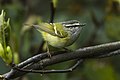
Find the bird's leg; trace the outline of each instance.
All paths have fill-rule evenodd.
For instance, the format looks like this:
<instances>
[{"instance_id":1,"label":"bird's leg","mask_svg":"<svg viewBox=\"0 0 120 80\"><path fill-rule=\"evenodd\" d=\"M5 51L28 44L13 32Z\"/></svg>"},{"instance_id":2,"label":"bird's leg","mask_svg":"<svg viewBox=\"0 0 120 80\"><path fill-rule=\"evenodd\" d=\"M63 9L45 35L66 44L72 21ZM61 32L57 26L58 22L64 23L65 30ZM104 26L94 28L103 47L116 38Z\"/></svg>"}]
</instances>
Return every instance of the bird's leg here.
<instances>
[{"instance_id":1,"label":"bird's leg","mask_svg":"<svg viewBox=\"0 0 120 80\"><path fill-rule=\"evenodd\" d=\"M23 69L17 68L15 69L23 72L32 73L39 73L43 74L44 72L44 74L51 73L64 73L71 72L77 68L84 60L83 59L79 59L73 66L67 69L61 70L57 70L51 69L53 70L39 70L27 69Z\"/></svg>"},{"instance_id":2,"label":"bird's leg","mask_svg":"<svg viewBox=\"0 0 120 80\"><path fill-rule=\"evenodd\" d=\"M48 56L51 58L51 56L49 46L47 40L46 43L46 47Z\"/></svg>"}]
</instances>

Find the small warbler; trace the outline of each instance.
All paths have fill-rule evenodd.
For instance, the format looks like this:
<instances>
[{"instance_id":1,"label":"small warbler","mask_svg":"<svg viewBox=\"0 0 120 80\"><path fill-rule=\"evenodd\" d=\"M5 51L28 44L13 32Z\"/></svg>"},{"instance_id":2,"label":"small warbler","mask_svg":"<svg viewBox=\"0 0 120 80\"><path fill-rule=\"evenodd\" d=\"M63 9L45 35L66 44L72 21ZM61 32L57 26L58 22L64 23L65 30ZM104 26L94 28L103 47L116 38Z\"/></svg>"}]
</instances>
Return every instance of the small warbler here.
<instances>
[{"instance_id":1,"label":"small warbler","mask_svg":"<svg viewBox=\"0 0 120 80\"><path fill-rule=\"evenodd\" d=\"M42 35L45 41L50 45L56 48L64 48L68 46L69 46L74 43L79 36L83 26L85 26L85 23L78 23L80 22L76 20L72 20L70 21L63 22L53 23L41 23L38 25L33 25L33 27L35 27Z\"/></svg>"}]
</instances>

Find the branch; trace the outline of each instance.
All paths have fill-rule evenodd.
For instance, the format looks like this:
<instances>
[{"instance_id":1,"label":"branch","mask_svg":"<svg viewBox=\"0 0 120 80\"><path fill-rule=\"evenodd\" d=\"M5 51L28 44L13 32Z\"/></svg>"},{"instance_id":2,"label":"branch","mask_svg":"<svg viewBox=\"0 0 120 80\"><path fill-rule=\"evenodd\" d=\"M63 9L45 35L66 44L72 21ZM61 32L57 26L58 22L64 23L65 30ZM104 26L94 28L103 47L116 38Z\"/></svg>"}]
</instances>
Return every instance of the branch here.
<instances>
[{"instance_id":1,"label":"branch","mask_svg":"<svg viewBox=\"0 0 120 80\"><path fill-rule=\"evenodd\" d=\"M44 67L45 67L55 64L62 62L63 62L76 59L79 58L83 59L96 58L100 58L107 57L120 54L120 41L116 42L114 42L105 44L97 45L98 46L93 46L89 47L81 48L73 52L66 53L66 52L63 53L59 52L51 53L52 57L53 58L48 58L48 57L47 53L45 53L39 54L30 58L25 61L24 61L17 65L19 68L32 69L39 69L39 70L43 68ZM3 74L3 77L6 79L14 79L18 77L22 76L26 74L26 72L22 72L14 69L11 69L11 71L6 73L7 74ZM29 64L33 63L34 62L39 62L39 64L37 63L30 66L26 66Z\"/></svg>"}]
</instances>

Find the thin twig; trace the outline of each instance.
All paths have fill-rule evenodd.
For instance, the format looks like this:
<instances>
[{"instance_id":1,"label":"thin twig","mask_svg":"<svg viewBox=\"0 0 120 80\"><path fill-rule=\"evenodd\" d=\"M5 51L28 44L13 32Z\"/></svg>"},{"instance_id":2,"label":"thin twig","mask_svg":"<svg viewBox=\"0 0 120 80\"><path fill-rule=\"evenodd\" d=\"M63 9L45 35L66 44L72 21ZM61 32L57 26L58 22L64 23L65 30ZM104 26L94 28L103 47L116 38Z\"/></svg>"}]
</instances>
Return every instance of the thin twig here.
<instances>
[{"instance_id":1,"label":"thin twig","mask_svg":"<svg viewBox=\"0 0 120 80\"><path fill-rule=\"evenodd\" d=\"M55 22L54 21L55 11L56 9L52 0L51 0L50 9L51 9L50 12L51 10L50 22L51 23Z\"/></svg>"}]
</instances>

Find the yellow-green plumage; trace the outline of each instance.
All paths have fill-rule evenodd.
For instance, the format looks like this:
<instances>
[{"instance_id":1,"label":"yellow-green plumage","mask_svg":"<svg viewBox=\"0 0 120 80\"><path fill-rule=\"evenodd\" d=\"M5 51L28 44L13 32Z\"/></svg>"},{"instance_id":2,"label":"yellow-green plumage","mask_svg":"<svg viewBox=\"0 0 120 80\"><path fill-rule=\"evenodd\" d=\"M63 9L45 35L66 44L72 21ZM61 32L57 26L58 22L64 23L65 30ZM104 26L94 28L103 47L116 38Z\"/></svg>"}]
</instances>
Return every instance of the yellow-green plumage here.
<instances>
[{"instance_id":1,"label":"yellow-green plumage","mask_svg":"<svg viewBox=\"0 0 120 80\"><path fill-rule=\"evenodd\" d=\"M61 38L56 36L54 36L45 32L41 31L43 32L41 32L44 39L46 41L52 46L55 47L60 48L64 47L68 44L67 41L70 40L70 37Z\"/></svg>"},{"instance_id":2,"label":"yellow-green plumage","mask_svg":"<svg viewBox=\"0 0 120 80\"><path fill-rule=\"evenodd\" d=\"M69 46L74 42L75 42L75 41L79 36L81 29L82 28L78 22L79 21L73 20L75 21L62 22L64 23L60 22L62 23L49 23L51 24L47 23L41 23L38 25L34 25L35 28L40 32L41 32L42 35L45 41L50 45L57 48L63 48ZM84 26L84 24L81 25Z\"/></svg>"}]
</instances>

